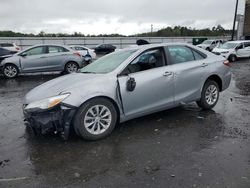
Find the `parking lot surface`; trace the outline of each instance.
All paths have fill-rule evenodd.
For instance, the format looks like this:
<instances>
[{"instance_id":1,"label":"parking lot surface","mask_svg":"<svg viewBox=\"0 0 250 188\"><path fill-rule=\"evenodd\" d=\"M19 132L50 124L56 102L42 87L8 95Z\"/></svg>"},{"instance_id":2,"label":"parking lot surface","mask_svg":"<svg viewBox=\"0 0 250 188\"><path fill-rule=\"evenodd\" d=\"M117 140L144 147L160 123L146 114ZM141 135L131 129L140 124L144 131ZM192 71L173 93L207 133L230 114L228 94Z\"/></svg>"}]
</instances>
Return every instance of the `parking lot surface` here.
<instances>
[{"instance_id":1,"label":"parking lot surface","mask_svg":"<svg viewBox=\"0 0 250 188\"><path fill-rule=\"evenodd\" d=\"M210 111L202 111L193 103L140 118L118 125L114 132L106 139L94 142L87 142L73 135L68 141L64 141L58 136L52 135L39 138L31 138L25 131L22 112L22 98L29 90L42 83L61 75L59 74L50 74L28 75L9 80L0 77L0 187L108 187L134 187L138 188L155 187L186 188L190 187L211 188L250 188L250 71L250 60L246 59L232 64L233 78L229 89L221 93L219 101L215 108Z\"/></svg>"}]
</instances>

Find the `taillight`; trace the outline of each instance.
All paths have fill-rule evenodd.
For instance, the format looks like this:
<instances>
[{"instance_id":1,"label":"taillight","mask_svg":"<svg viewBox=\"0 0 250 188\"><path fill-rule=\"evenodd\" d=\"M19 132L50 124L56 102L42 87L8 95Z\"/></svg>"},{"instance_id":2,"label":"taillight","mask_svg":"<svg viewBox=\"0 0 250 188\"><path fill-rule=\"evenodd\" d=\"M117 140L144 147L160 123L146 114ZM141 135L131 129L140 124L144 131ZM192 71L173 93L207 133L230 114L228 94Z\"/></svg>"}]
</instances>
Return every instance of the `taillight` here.
<instances>
[{"instance_id":1,"label":"taillight","mask_svg":"<svg viewBox=\"0 0 250 188\"><path fill-rule=\"evenodd\" d=\"M230 68L231 65L229 61L227 60L222 63L226 66L229 66Z\"/></svg>"},{"instance_id":2,"label":"taillight","mask_svg":"<svg viewBox=\"0 0 250 188\"><path fill-rule=\"evenodd\" d=\"M81 57L81 54L79 52L75 52L74 55L76 55L80 57Z\"/></svg>"},{"instance_id":3,"label":"taillight","mask_svg":"<svg viewBox=\"0 0 250 188\"><path fill-rule=\"evenodd\" d=\"M16 47L16 50L19 51L21 49L18 47Z\"/></svg>"}]
</instances>

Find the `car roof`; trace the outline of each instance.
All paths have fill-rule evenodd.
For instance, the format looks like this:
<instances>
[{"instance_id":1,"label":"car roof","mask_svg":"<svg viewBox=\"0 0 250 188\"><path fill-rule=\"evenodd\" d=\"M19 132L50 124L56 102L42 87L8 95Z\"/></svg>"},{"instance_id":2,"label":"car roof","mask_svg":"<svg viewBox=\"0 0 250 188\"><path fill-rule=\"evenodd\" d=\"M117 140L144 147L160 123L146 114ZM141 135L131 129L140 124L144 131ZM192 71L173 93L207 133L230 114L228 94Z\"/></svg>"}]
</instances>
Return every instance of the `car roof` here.
<instances>
[{"instance_id":1,"label":"car roof","mask_svg":"<svg viewBox=\"0 0 250 188\"><path fill-rule=\"evenodd\" d=\"M142 49L142 50L146 49L145 50L149 48L163 47L166 46L178 45L191 46L190 44L186 43L177 42L173 43L175 42L171 42L169 43L163 43L153 44L149 44L137 46L130 47L129 49L139 49L137 50Z\"/></svg>"},{"instance_id":2,"label":"car roof","mask_svg":"<svg viewBox=\"0 0 250 188\"><path fill-rule=\"evenodd\" d=\"M238 41L229 41L226 43L235 43L236 44L246 42L250 42L250 40L242 40Z\"/></svg>"},{"instance_id":3,"label":"car roof","mask_svg":"<svg viewBox=\"0 0 250 188\"><path fill-rule=\"evenodd\" d=\"M31 46L28 48L32 48L42 46L54 46L63 47L69 49L69 46L65 45L57 44L38 44L36 45Z\"/></svg>"}]
</instances>

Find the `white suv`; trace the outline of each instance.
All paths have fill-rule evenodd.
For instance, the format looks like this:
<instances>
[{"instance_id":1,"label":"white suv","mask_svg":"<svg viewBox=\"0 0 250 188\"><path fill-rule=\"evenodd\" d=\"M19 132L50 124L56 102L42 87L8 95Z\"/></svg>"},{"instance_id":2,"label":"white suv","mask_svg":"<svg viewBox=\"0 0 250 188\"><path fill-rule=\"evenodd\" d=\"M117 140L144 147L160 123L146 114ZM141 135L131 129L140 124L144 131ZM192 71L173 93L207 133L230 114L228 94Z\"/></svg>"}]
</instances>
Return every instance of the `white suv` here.
<instances>
[{"instance_id":1,"label":"white suv","mask_svg":"<svg viewBox=\"0 0 250 188\"><path fill-rule=\"evenodd\" d=\"M214 49L212 52L218 55L221 55L230 61L233 62L237 60L237 58L245 58L250 57L250 41L229 41L231 42L227 42L220 46Z\"/></svg>"},{"instance_id":2,"label":"white suv","mask_svg":"<svg viewBox=\"0 0 250 188\"><path fill-rule=\"evenodd\" d=\"M15 52L18 52L22 49L14 43L0 43L0 47L1 47L8 50Z\"/></svg>"},{"instance_id":3,"label":"white suv","mask_svg":"<svg viewBox=\"0 0 250 188\"><path fill-rule=\"evenodd\" d=\"M204 49L208 51L211 51L222 43L222 40L218 40L220 39L216 40L208 40L202 41L204 42L196 46L203 49Z\"/></svg>"}]
</instances>

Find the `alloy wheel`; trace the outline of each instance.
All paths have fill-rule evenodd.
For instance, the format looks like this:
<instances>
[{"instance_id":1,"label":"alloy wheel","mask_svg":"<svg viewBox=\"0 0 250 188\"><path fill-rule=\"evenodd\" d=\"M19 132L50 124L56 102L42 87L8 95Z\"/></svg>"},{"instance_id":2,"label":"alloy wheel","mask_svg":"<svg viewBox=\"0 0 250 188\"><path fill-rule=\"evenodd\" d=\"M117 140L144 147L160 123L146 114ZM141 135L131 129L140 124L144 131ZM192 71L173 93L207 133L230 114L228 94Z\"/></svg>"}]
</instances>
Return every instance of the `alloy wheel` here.
<instances>
[{"instance_id":1,"label":"alloy wheel","mask_svg":"<svg viewBox=\"0 0 250 188\"><path fill-rule=\"evenodd\" d=\"M17 75L18 71L16 67L12 65L7 65L4 69L4 75L9 78L13 78Z\"/></svg>"},{"instance_id":2,"label":"alloy wheel","mask_svg":"<svg viewBox=\"0 0 250 188\"><path fill-rule=\"evenodd\" d=\"M84 118L84 125L87 131L92 134L94 135L98 135L103 133L110 127L112 120L112 115L110 109L103 105L95 105L88 109L88 110Z\"/></svg>"},{"instance_id":3,"label":"alloy wheel","mask_svg":"<svg viewBox=\"0 0 250 188\"><path fill-rule=\"evenodd\" d=\"M78 68L79 67L75 64L77 63L68 63L66 67L67 68L67 72L70 73L72 73L77 72Z\"/></svg>"},{"instance_id":4,"label":"alloy wheel","mask_svg":"<svg viewBox=\"0 0 250 188\"><path fill-rule=\"evenodd\" d=\"M205 97L207 104L211 105L215 104L218 98L218 90L216 86L214 85L210 85L207 89L205 93Z\"/></svg>"}]
</instances>

